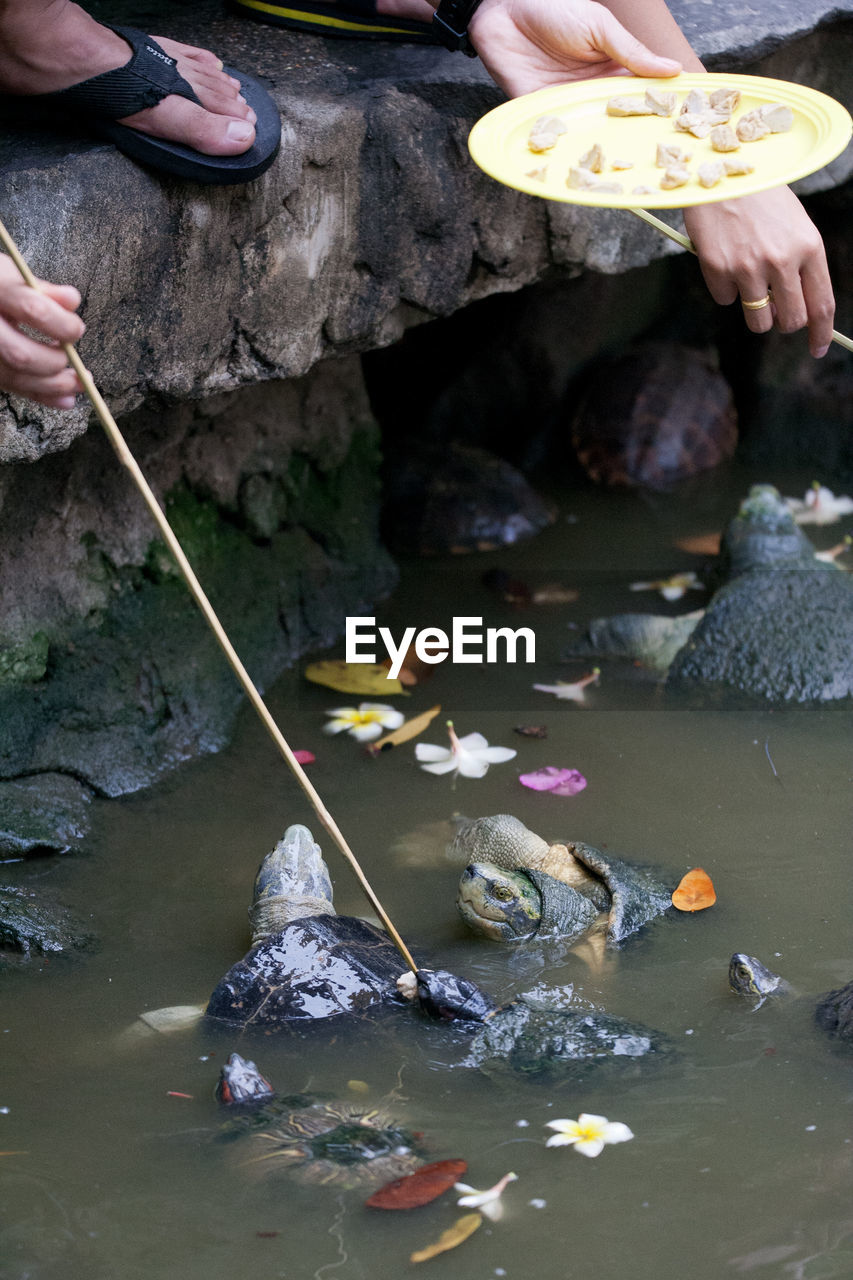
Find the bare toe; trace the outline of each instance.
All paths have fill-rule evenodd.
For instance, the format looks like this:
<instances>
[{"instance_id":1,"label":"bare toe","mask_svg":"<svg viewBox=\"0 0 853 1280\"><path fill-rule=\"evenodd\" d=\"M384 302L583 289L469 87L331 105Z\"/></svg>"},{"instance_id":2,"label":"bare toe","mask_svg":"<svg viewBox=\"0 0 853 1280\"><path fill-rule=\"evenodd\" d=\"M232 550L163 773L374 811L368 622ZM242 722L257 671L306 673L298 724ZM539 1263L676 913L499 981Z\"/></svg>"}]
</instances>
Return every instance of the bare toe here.
<instances>
[{"instance_id":1,"label":"bare toe","mask_svg":"<svg viewBox=\"0 0 853 1280\"><path fill-rule=\"evenodd\" d=\"M156 106L124 118L121 123L154 137L184 144L206 155L240 155L250 148L255 138L254 126L250 121L212 112L181 97L171 95Z\"/></svg>"}]
</instances>

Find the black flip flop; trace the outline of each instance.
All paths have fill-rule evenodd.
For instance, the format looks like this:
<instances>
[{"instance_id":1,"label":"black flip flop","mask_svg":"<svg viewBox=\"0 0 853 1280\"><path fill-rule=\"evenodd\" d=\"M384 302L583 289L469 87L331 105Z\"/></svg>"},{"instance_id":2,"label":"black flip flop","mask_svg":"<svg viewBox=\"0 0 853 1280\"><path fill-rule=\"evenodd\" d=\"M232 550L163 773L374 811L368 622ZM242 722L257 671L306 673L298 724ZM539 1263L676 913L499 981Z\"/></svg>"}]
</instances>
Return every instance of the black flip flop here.
<instances>
[{"instance_id":1,"label":"black flip flop","mask_svg":"<svg viewBox=\"0 0 853 1280\"><path fill-rule=\"evenodd\" d=\"M283 3L272 0L227 0L228 7L235 12L259 22L331 37L369 39L395 42L441 44L432 31L431 24L377 13L375 0L340 0L336 3L324 3L320 0L295 0L291 3Z\"/></svg>"},{"instance_id":2,"label":"black flip flop","mask_svg":"<svg viewBox=\"0 0 853 1280\"><path fill-rule=\"evenodd\" d=\"M133 53L127 64L55 93L5 99L6 104L13 102L19 110L42 120L61 119L68 114L78 116L94 134L109 140L120 150L142 164L182 178L208 184L223 185L243 183L256 179L272 164L281 142L281 120L275 102L260 82L245 73L226 66L223 70L240 81L242 95L257 114L255 142L247 152L233 156L208 156L185 145L155 138L119 123L119 119L152 106L174 93L200 105L199 100L189 83L178 73L176 63L148 34L134 28L111 26L131 46Z\"/></svg>"}]
</instances>

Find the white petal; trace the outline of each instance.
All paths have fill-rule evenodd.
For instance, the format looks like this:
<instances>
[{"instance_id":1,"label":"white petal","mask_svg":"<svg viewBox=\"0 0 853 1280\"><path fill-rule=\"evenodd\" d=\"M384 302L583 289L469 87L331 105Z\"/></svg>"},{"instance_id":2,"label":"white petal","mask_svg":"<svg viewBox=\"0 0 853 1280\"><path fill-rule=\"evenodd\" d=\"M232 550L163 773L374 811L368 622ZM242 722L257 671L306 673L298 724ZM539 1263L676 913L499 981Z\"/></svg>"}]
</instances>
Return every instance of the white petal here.
<instances>
[{"instance_id":1,"label":"white petal","mask_svg":"<svg viewBox=\"0 0 853 1280\"><path fill-rule=\"evenodd\" d=\"M584 1155L590 1157L598 1156L604 1148L604 1141L600 1138L589 1138L591 1139L582 1140L575 1143L575 1150Z\"/></svg>"},{"instance_id":2,"label":"white petal","mask_svg":"<svg viewBox=\"0 0 853 1280\"><path fill-rule=\"evenodd\" d=\"M552 1136L546 1142L546 1147L555 1147L565 1145L573 1145L577 1140L577 1136L564 1133L560 1133Z\"/></svg>"},{"instance_id":3,"label":"white petal","mask_svg":"<svg viewBox=\"0 0 853 1280\"><path fill-rule=\"evenodd\" d=\"M492 1221L498 1221L503 1217L504 1207L502 1200L494 1197L491 1201L482 1203L479 1207L482 1213ZM462 1201L456 1202L461 1205Z\"/></svg>"},{"instance_id":4,"label":"white petal","mask_svg":"<svg viewBox=\"0 0 853 1280\"><path fill-rule=\"evenodd\" d=\"M546 1123L544 1127L551 1128L559 1132L566 1133L570 1133L577 1136L578 1122L574 1120L562 1119L559 1119Z\"/></svg>"},{"instance_id":5,"label":"white petal","mask_svg":"<svg viewBox=\"0 0 853 1280\"><path fill-rule=\"evenodd\" d=\"M359 705L358 712L361 716L367 715L373 713L378 717L389 715L393 717L400 714L395 708L387 704L365 702Z\"/></svg>"},{"instance_id":6,"label":"white petal","mask_svg":"<svg viewBox=\"0 0 853 1280\"><path fill-rule=\"evenodd\" d=\"M607 1125L603 1134L604 1141L609 1144L624 1142L633 1139L634 1135L628 1126L622 1123L616 1122L612 1122Z\"/></svg>"},{"instance_id":7,"label":"white petal","mask_svg":"<svg viewBox=\"0 0 853 1280\"><path fill-rule=\"evenodd\" d=\"M449 748L432 744L418 743L415 748L416 758L421 761L437 761L441 760L452 759L453 753Z\"/></svg>"},{"instance_id":8,"label":"white petal","mask_svg":"<svg viewBox=\"0 0 853 1280\"><path fill-rule=\"evenodd\" d=\"M326 714L330 716L341 717L347 718L351 720L357 718L360 709L352 707L341 707L327 710Z\"/></svg>"},{"instance_id":9,"label":"white petal","mask_svg":"<svg viewBox=\"0 0 853 1280\"><path fill-rule=\"evenodd\" d=\"M359 741L364 742L377 738L382 732L382 724L378 721L375 722L353 726L349 730L351 735Z\"/></svg>"},{"instance_id":10,"label":"white petal","mask_svg":"<svg viewBox=\"0 0 853 1280\"><path fill-rule=\"evenodd\" d=\"M420 766L423 770L438 775L448 774L456 769L456 761L452 758L445 761L434 763L425 763Z\"/></svg>"},{"instance_id":11,"label":"white petal","mask_svg":"<svg viewBox=\"0 0 853 1280\"><path fill-rule=\"evenodd\" d=\"M454 1191L471 1194L476 1194L476 1189L470 1185L459 1182L454 1184Z\"/></svg>"},{"instance_id":12,"label":"white petal","mask_svg":"<svg viewBox=\"0 0 853 1280\"><path fill-rule=\"evenodd\" d=\"M577 1122L579 1127L584 1128L594 1126L603 1128L609 1123L606 1117L589 1113L581 1113L578 1118Z\"/></svg>"},{"instance_id":13,"label":"white petal","mask_svg":"<svg viewBox=\"0 0 853 1280\"><path fill-rule=\"evenodd\" d=\"M337 719L326 723L323 727L323 732L330 734L336 734L348 729L352 726L352 721L348 719Z\"/></svg>"},{"instance_id":14,"label":"white petal","mask_svg":"<svg viewBox=\"0 0 853 1280\"><path fill-rule=\"evenodd\" d=\"M405 717L401 712L395 709L391 708L381 717L380 722L383 727L387 729L395 729L401 726L404 722Z\"/></svg>"},{"instance_id":15,"label":"white petal","mask_svg":"<svg viewBox=\"0 0 853 1280\"><path fill-rule=\"evenodd\" d=\"M468 751L479 751L480 749L488 747L488 743L484 736L477 732L473 732L459 739L459 744L462 749Z\"/></svg>"},{"instance_id":16,"label":"white petal","mask_svg":"<svg viewBox=\"0 0 853 1280\"><path fill-rule=\"evenodd\" d=\"M460 775L471 778L482 778L488 771L489 763L480 756L465 752L459 752L456 764Z\"/></svg>"},{"instance_id":17,"label":"white petal","mask_svg":"<svg viewBox=\"0 0 853 1280\"><path fill-rule=\"evenodd\" d=\"M505 762L514 758L517 754L517 750L498 746L494 746L485 748L478 753L480 759L485 760L489 763L496 763Z\"/></svg>"},{"instance_id":18,"label":"white petal","mask_svg":"<svg viewBox=\"0 0 853 1280\"><path fill-rule=\"evenodd\" d=\"M660 593L663 598L668 601L674 601L682 598L686 594L687 587L682 584L666 586L661 588Z\"/></svg>"}]
</instances>

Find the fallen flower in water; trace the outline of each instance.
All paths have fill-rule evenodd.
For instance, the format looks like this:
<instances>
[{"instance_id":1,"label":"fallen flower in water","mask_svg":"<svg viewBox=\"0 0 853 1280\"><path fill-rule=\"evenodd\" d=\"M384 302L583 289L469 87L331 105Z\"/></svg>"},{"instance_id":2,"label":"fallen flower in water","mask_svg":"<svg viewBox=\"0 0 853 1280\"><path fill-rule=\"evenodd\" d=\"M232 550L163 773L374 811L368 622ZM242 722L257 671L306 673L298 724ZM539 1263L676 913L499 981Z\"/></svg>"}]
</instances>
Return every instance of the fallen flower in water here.
<instances>
[{"instance_id":1,"label":"fallen flower in water","mask_svg":"<svg viewBox=\"0 0 853 1280\"><path fill-rule=\"evenodd\" d=\"M672 601L682 598L689 589L705 590L705 585L692 570L674 574L667 578L652 581L636 582L629 584L629 589L633 591L657 590L665 600Z\"/></svg>"},{"instance_id":2,"label":"fallen flower in water","mask_svg":"<svg viewBox=\"0 0 853 1280\"><path fill-rule=\"evenodd\" d=\"M827 563L834 564L838 557L846 553L853 544L853 538L848 533L842 541L823 551L815 551L815 558Z\"/></svg>"},{"instance_id":3,"label":"fallen flower in water","mask_svg":"<svg viewBox=\"0 0 853 1280\"><path fill-rule=\"evenodd\" d=\"M576 1151L589 1157L594 1157L600 1154L605 1145L620 1143L632 1139L634 1135L627 1125L617 1122L610 1122L604 1117L586 1113L581 1113L577 1120L557 1120L546 1123L546 1127L556 1130L555 1134L547 1140L546 1146L574 1145Z\"/></svg>"},{"instance_id":4,"label":"fallen flower in water","mask_svg":"<svg viewBox=\"0 0 853 1280\"><path fill-rule=\"evenodd\" d=\"M585 692L586 687L599 681L600 669L596 667L592 672L573 683L559 681L553 685L533 684L534 690L550 693L562 700L571 700L577 703L583 703L586 697Z\"/></svg>"},{"instance_id":5,"label":"fallen flower in water","mask_svg":"<svg viewBox=\"0 0 853 1280\"><path fill-rule=\"evenodd\" d=\"M519 781L528 788L538 791L545 791L558 796L573 796L587 787L587 779L576 769L559 768L552 766L546 766L528 774L520 775Z\"/></svg>"},{"instance_id":6,"label":"fallen flower in water","mask_svg":"<svg viewBox=\"0 0 853 1280\"><path fill-rule=\"evenodd\" d=\"M853 498L845 495L835 496L832 491L815 481L802 500L791 498L784 499L796 523L822 525L836 522L843 515L853 513Z\"/></svg>"},{"instance_id":7,"label":"fallen flower in water","mask_svg":"<svg viewBox=\"0 0 853 1280\"><path fill-rule=\"evenodd\" d=\"M428 744L417 744L415 751L416 757L424 770L438 775L453 772L466 777L477 778L485 776L491 764L509 761L518 754L514 749L489 745L483 735L473 732L460 739L456 735L452 721L448 721L447 726L451 744L449 748Z\"/></svg>"},{"instance_id":8,"label":"fallen flower in water","mask_svg":"<svg viewBox=\"0 0 853 1280\"><path fill-rule=\"evenodd\" d=\"M343 707L327 711L326 714L335 718L324 726L324 733L335 734L345 731L363 743L380 736L382 728L396 729L403 723L404 715L387 704L371 703L360 703L359 708Z\"/></svg>"},{"instance_id":9,"label":"fallen flower in water","mask_svg":"<svg viewBox=\"0 0 853 1280\"><path fill-rule=\"evenodd\" d=\"M465 1193L457 1202L457 1206L478 1209L493 1221L499 1221L503 1214L503 1204L501 1200L502 1193L509 1183L518 1179L518 1175L513 1172L509 1172L492 1187L484 1191L478 1191L465 1183L457 1182L453 1188L457 1191Z\"/></svg>"}]
</instances>

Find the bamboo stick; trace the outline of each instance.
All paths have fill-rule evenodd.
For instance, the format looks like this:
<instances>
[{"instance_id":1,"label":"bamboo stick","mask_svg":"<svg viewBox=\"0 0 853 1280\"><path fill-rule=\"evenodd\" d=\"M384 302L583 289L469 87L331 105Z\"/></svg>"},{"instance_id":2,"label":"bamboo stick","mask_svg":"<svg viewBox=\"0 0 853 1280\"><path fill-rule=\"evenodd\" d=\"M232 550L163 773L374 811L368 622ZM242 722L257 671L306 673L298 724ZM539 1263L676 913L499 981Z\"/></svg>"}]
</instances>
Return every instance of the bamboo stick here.
<instances>
[{"instance_id":1,"label":"bamboo stick","mask_svg":"<svg viewBox=\"0 0 853 1280\"><path fill-rule=\"evenodd\" d=\"M634 214L651 225L690 252L696 255L696 250L691 240L685 235L675 230L666 223L646 210L640 209L631 209ZM836 330L832 330L832 341L848 350L853 352L853 340Z\"/></svg>"},{"instance_id":2,"label":"bamboo stick","mask_svg":"<svg viewBox=\"0 0 853 1280\"><path fill-rule=\"evenodd\" d=\"M127 469L157 525L161 535L172 553L191 593L220 646L228 662L267 731L306 795L321 823L353 870L373 908L408 966L415 972L418 966L370 885L354 854L312 783L299 763L236 652L194 572L174 532L100 393L75 348L63 342L62 347L76 373L122 465ZM4 225L0 220L0 241L28 286L39 291L38 283Z\"/></svg>"}]
</instances>

